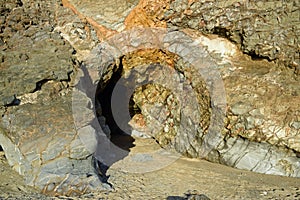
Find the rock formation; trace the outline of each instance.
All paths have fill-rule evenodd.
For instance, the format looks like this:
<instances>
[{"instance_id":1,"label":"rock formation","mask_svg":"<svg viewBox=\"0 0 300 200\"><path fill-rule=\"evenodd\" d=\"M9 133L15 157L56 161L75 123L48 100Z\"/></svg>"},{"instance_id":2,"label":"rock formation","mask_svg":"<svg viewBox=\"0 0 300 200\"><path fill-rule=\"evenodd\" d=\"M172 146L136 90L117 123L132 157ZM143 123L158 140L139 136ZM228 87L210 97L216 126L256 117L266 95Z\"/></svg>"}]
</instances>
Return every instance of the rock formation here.
<instances>
[{"instance_id":1,"label":"rock formation","mask_svg":"<svg viewBox=\"0 0 300 200\"><path fill-rule=\"evenodd\" d=\"M112 190L105 173L108 166L128 156L128 150L111 144L116 128L111 125L111 116L124 132L132 131L138 127L140 132L136 136L153 138L164 149L172 149L187 157L200 158L242 169L271 174L300 177L300 139L299 28L299 3L295 1L288 2L278 1L265 2L231 1L171 1L163 0L103 1L53 0L46 2L26 0L7 0L1 5L1 30L0 35L1 55L0 143L11 166L25 177L27 184L37 187L44 193L74 195L96 190ZM111 100L123 104L108 111L102 100L109 98L103 91L111 84L121 90L116 98L111 88ZM114 76L124 81L120 86ZM151 160L154 154L141 158ZM141 123L131 122L131 117Z\"/></svg>"}]
</instances>

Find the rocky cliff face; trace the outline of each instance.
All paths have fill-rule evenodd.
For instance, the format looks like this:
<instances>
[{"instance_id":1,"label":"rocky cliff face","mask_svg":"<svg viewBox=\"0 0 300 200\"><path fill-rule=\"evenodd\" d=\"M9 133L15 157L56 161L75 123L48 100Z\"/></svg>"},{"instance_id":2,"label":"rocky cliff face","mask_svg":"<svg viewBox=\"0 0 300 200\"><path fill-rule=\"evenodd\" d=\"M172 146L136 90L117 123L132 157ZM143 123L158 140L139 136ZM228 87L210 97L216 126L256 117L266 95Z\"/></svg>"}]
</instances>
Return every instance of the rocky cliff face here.
<instances>
[{"instance_id":1,"label":"rocky cliff face","mask_svg":"<svg viewBox=\"0 0 300 200\"><path fill-rule=\"evenodd\" d=\"M170 3L170 7L165 16L170 27L177 26L199 30L205 33L212 33L228 39L233 42L245 53L255 58L265 58L271 61L283 62L286 65L294 69L296 73L299 73L299 30L299 12L300 6L298 1L291 1L287 2L279 1L257 1L253 2L247 1L220 1L216 2L212 1L200 1L176 0Z\"/></svg>"},{"instance_id":2,"label":"rocky cliff face","mask_svg":"<svg viewBox=\"0 0 300 200\"><path fill-rule=\"evenodd\" d=\"M36 1L7 1L1 4L1 30L0 34L1 54L1 83L0 90L1 96L0 143L11 166L25 177L27 184L40 188L44 193L74 195L96 190L111 190L111 185L107 182L106 171L108 166L127 157L137 159L127 154L130 148L111 145L120 131L115 125L135 137L153 138L164 149L172 149L185 156L205 159L234 167L264 173L300 177L300 128L299 39L299 5L297 1L285 3L281 1L264 2L230 1L169 1L163 0L143 1L83 1L70 0L42 2ZM119 88L122 94L118 97L114 109L104 103L108 99L113 101L113 88ZM161 154L150 154L137 158L146 161L157 157L163 160ZM125 140L131 144L133 138L129 135ZM121 86L115 77L123 77ZM117 108L117 104L125 105Z\"/></svg>"}]
</instances>

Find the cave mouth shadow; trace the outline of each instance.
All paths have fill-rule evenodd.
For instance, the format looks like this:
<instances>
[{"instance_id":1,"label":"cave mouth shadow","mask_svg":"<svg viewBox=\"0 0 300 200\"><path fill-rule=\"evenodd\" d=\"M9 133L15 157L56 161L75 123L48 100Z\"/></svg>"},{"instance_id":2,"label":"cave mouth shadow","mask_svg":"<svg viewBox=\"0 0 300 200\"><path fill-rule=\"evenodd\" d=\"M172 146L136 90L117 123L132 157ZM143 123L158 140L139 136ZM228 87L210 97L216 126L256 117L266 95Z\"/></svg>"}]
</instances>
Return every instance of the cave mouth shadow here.
<instances>
[{"instance_id":1,"label":"cave mouth shadow","mask_svg":"<svg viewBox=\"0 0 300 200\"><path fill-rule=\"evenodd\" d=\"M126 151L130 151L130 147L131 148L135 146L133 143L135 141L133 137L121 129L120 127L115 120L113 115L111 102L112 100L112 94L115 87L117 83L122 76L123 69L122 64L123 63L120 63L118 68L115 65L115 68L117 68L113 73L110 79L104 84L100 82L97 89L96 95L96 99L100 103L101 107L102 116L105 118L105 124L109 126L110 132L110 141L115 145ZM130 110L129 111L131 117L138 112L136 109L134 110L132 105L129 105ZM124 94L119 94L120 96L124 96L124 99L126 99L125 96L127 91L124 91ZM125 120L121 123L125 123L128 124L129 120L127 119L123 119ZM134 104L135 103L131 100L130 99L130 104ZM132 129L128 130L131 131Z\"/></svg>"},{"instance_id":2,"label":"cave mouth shadow","mask_svg":"<svg viewBox=\"0 0 300 200\"><path fill-rule=\"evenodd\" d=\"M94 167L97 173L101 175L100 178L102 182L107 182L108 177L106 176L106 172L112 164L127 157L129 153L131 148L135 146L134 143L135 139L129 134L122 130L114 118L112 108L112 97L114 89L116 85L122 76L123 70L122 61L121 57L119 65L114 64L112 71L113 72L110 78L106 80L100 79L97 88L95 96L95 101L98 102L95 106L97 118L100 125L102 129L111 142L115 147L113 148L118 148L122 149L122 153L118 154L115 158L112 163L109 163L109 166L106 165L97 160L94 161ZM130 117L141 111L134 109L134 101L130 97L129 106ZM125 98L128 93L126 86L123 94L118 94L118 96L123 97L124 95L124 101L120 103L126 104L125 100L129 98ZM125 119L121 122L127 124L132 119ZM133 129L128 125L130 133ZM100 112L96 111L100 110Z\"/></svg>"}]
</instances>

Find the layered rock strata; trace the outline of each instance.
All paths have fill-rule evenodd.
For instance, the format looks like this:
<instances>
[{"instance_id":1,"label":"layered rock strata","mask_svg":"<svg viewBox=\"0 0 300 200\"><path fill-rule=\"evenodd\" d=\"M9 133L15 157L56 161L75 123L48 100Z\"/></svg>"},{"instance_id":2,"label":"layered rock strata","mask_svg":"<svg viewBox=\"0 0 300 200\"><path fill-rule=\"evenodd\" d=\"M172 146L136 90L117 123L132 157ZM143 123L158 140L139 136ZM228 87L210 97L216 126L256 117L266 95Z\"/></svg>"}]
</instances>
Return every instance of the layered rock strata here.
<instances>
[{"instance_id":1,"label":"layered rock strata","mask_svg":"<svg viewBox=\"0 0 300 200\"><path fill-rule=\"evenodd\" d=\"M152 137L164 148L173 148L185 156L201 158L239 168L264 173L299 177L300 128L299 93L299 54L297 46L299 27L296 17L299 5L295 2L275 4L272 2L262 6L265 10L260 9L260 2L244 4L233 1L220 2L215 5L211 2L175 1L131 1L127 3L116 1L120 6L114 9L111 2L91 4L91 1L84 4L79 1L53 1L42 3L27 1L7 1L1 5L1 48L1 98L0 143L11 166L25 177L27 184L40 188L43 192L55 195L61 194L70 195L80 194L94 190L111 190L110 185L103 183L106 179L93 155L108 166L127 156L128 152L122 151L111 145L109 138L113 127L108 127L99 104L95 97L99 83L105 85L120 67L125 78L136 74L137 84L146 85L135 89L133 95L133 101L140 111L134 118L144 122L139 125L144 134ZM242 51L256 57L262 57L282 62L293 69L264 60L255 61L243 55L235 45L215 35L202 35L199 30L205 33L214 33L234 41ZM157 85L146 82L152 78L162 81ZM144 70L153 67L155 72L147 74ZM140 27L169 27L170 29L155 28L149 29ZM151 133L146 128L150 123ZM195 30L181 29L187 27ZM288 12L285 16L283 9Z\"/></svg>"}]
</instances>

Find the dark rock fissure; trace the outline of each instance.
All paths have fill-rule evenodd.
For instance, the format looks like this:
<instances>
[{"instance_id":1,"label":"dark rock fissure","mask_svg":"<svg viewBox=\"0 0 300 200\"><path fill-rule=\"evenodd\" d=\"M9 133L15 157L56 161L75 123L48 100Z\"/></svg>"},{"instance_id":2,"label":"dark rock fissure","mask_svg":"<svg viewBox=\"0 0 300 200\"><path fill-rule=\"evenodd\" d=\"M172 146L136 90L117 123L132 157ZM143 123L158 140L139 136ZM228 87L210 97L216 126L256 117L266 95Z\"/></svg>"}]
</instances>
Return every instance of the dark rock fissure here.
<instances>
[{"instance_id":1,"label":"dark rock fissure","mask_svg":"<svg viewBox=\"0 0 300 200\"><path fill-rule=\"evenodd\" d=\"M130 110L129 111L131 119L135 114L141 114L141 110L134 101L133 98L133 94L130 98L129 106Z\"/></svg>"},{"instance_id":2,"label":"dark rock fissure","mask_svg":"<svg viewBox=\"0 0 300 200\"><path fill-rule=\"evenodd\" d=\"M211 30L208 30L204 32L215 34L226 39L234 43L238 46L240 46L242 50L246 50L245 49L244 45L245 41L244 37L245 33L242 29L240 32L242 33L235 33L232 31L228 29L221 27L215 27ZM266 60L270 62L274 60L270 59L268 56L264 56L255 52L254 50L250 50L252 51L244 52L244 53L250 56L252 60ZM278 49L274 51L277 53L279 53ZM237 36L238 34L238 38Z\"/></svg>"},{"instance_id":3,"label":"dark rock fissure","mask_svg":"<svg viewBox=\"0 0 300 200\"><path fill-rule=\"evenodd\" d=\"M53 75L55 78L46 78L41 80L37 82L36 83L36 87L29 93L34 93L38 91L42 90L42 86L48 82L50 81L54 81L56 80L61 82L66 81L64 82L69 82L71 81L71 77L73 73L73 70L72 70L68 72L67 73L67 78L62 79L58 79L58 78L54 76L56 76L54 72L53 71ZM75 66L79 64L76 61L72 60L72 62L74 65Z\"/></svg>"},{"instance_id":4,"label":"dark rock fissure","mask_svg":"<svg viewBox=\"0 0 300 200\"><path fill-rule=\"evenodd\" d=\"M7 107L16 106L20 105L21 101L21 100L16 97L16 96L15 94L13 98L15 98L9 103L3 106Z\"/></svg>"},{"instance_id":5,"label":"dark rock fissure","mask_svg":"<svg viewBox=\"0 0 300 200\"><path fill-rule=\"evenodd\" d=\"M121 78L123 70L122 63L121 61L120 64L117 70L113 73L111 77L107 82L107 83L100 82L98 86L96 97L96 99L100 102L102 109L102 116L104 116L106 120L106 123L109 127L111 132L110 137L111 142L123 149L129 151L130 148L134 147L133 142L134 142L134 138L133 138L122 130L118 125L114 119L112 112L111 101L112 93L118 81ZM133 109L132 111L131 109L130 113L134 113ZM128 107L132 108L134 107L130 106Z\"/></svg>"},{"instance_id":6,"label":"dark rock fissure","mask_svg":"<svg viewBox=\"0 0 300 200\"><path fill-rule=\"evenodd\" d=\"M63 81L70 82L71 81L71 77L74 71L72 70L68 72L67 73L67 77L69 78L64 79L59 80L62 82ZM80 65L81 64L73 60L72 61L73 65L76 66Z\"/></svg>"},{"instance_id":7,"label":"dark rock fissure","mask_svg":"<svg viewBox=\"0 0 300 200\"><path fill-rule=\"evenodd\" d=\"M268 60L266 61L270 62L274 61L269 58L270 57L260 55L253 51L251 51L246 54L248 55L252 58L251 59L255 61L255 60L259 61L260 60Z\"/></svg>"},{"instance_id":8,"label":"dark rock fissure","mask_svg":"<svg viewBox=\"0 0 300 200\"><path fill-rule=\"evenodd\" d=\"M18 6L22 7L23 6L23 2L20 0L18 0L17 3Z\"/></svg>"},{"instance_id":9,"label":"dark rock fissure","mask_svg":"<svg viewBox=\"0 0 300 200\"><path fill-rule=\"evenodd\" d=\"M222 27L215 27L211 30L206 32L209 33L215 34L217 35L226 39L227 39L232 42L239 46L244 50L245 50L245 47L243 46L245 42L245 41L244 37L245 33L242 29L241 33L234 33L230 30ZM270 62L272 61L268 56L264 56L255 52L254 50L250 51L244 53L250 56L252 60L264 60L264 59ZM275 53L279 53L277 49ZM238 34L238 39L237 37ZM273 60L275 60L274 58Z\"/></svg>"},{"instance_id":10,"label":"dark rock fissure","mask_svg":"<svg viewBox=\"0 0 300 200\"><path fill-rule=\"evenodd\" d=\"M229 36L231 35L230 31L225 28L221 27L214 27L212 31L210 31L214 34L221 36L221 37L229 39L231 42L232 40Z\"/></svg>"},{"instance_id":11,"label":"dark rock fissure","mask_svg":"<svg viewBox=\"0 0 300 200\"><path fill-rule=\"evenodd\" d=\"M30 92L31 93L33 93L42 89L42 86L49 81L53 80L51 79L45 79L38 81L36 84L36 85L35 89Z\"/></svg>"}]
</instances>

